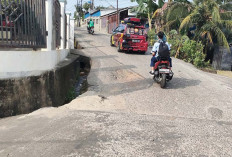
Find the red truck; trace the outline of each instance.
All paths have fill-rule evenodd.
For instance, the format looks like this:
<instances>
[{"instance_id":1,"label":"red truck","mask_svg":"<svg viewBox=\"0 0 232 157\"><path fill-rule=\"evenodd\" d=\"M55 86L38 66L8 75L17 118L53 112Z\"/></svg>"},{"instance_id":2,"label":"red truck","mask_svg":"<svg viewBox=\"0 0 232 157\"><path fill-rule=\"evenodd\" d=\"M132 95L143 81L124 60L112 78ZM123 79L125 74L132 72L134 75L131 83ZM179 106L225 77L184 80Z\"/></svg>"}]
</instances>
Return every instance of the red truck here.
<instances>
[{"instance_id":1,"label":"red truck","mask_svg":"<svg viewBox=\"0 0 232 157\"><path fill-rule=\"evenodd\" d=\"M145 54L148 48L148 43L146 39L147 38L147 34L145 28L145 27L140 24L140 19L136 18L126 18L123 23L119 25L116 29L112 30L113 32L110 41L111 46L116 46L119 53L120 52L125 51L129 52L130 51L134 51L139 52Z\"/></svg>"}]
</instances>

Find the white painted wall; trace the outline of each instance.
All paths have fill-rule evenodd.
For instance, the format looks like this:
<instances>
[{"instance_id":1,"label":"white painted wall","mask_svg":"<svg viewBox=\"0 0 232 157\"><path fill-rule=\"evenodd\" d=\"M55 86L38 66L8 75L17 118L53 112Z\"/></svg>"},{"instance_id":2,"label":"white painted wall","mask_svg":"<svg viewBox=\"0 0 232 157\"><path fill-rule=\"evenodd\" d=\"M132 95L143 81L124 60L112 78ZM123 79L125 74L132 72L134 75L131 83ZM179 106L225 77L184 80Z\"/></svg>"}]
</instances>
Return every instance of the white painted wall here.
<instances>
[{"instance_id":1,"label":"white painted wall","mask_svg":"<svg viewBox=\"0 0 232 157\"><path fill-rule=\"evenodd\" d=\"M66 13L67 17L67 41L66 48L69 49L70 47L70 19L71 13Z\"/></svg>"},{"instance_id":2,"label":"white painted wall","mask_svg":"<svg viewBox=\"0 0 232 157\"><path fill-rule=\"evenodd\" d=\"M55 50L56 48L56 33L54 27L55 29L55 24L53 22L54 15L53 0L46 0L46 30L48 31L47 42L47 49L48 51Z\"/></svg>"},{"instance_id":3,"label":"white painted wall","mask_svg":"<svg viewBox=\"0 0 232 157\"><path fill-rule=\"evenodd\" d=\"M0 78L7 78L11 77L10 73L19 73L21 74L16 76L18 77L25 77L25 73L27 73L33 71L45 71L53 69L59 62L64 60L67 56L70 51L70 50L65 49L63 50L43 51L0 51Z\"/></svg>"},{"instance_id":4,"label":"white painted wall","mask_svg":"<svg viewBox=\"0 0 232 157\"><path fill-rule=\"evenodd\" d=\"M74 49L74 39L75 31L74 33L75 29L75 21L76 20L72 19L70 21L70 49Z\"/></svg>"},{"instance_id":5,"label":"white painted wall","mask_svg":"<svg viewBox=\"0 0 232 157\"><path fill-rule=\"evenodd\" d=\"M66 2L60 2L61 8L61 47L59 48L64 49L65 49L65 41L66 43L65 34L65 24L66 26L65 20L65 16L66 6Z\"/></svg>"},{"instance_id":6,"label":"white painted wall","mask_svg":"<svg viewBox=\"0 0 232 157\"><path fill-rule=\"evenodd\" d=\"M31 51L30 49L23 51L10 51L12 50L4 51L0 51L0 79L5 78L20 77L24 77L34 75L40 75L44 71L53 70L57 64L65 59L70 52L70 48L74 48L74 19L72 22L72 27L70 30L70 13L67 14L68 25L67 26L67 47L65 50L64 44L64 40L61 39L61 49L57 50L55 45L56 37L56 33L54 28L55 26L53 22L54 15L53 0L46 0L46 28L48 32L47 41L47 48L40 51ZM61 10L63 17L61 17L61 22L63 26L61 26L61 36L65 36L64 28L64 18L65 14L64 14L66 3L61 2ZM70 38L72 39L70 42Z\"/></svg>"}]
</instances>

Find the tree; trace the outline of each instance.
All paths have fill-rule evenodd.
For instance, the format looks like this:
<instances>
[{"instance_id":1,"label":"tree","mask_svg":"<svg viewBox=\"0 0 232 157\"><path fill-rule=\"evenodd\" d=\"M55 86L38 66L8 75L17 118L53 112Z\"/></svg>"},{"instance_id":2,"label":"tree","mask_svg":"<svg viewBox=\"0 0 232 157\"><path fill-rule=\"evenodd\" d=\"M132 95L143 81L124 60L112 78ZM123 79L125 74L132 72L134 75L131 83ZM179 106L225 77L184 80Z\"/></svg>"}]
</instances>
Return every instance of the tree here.
<instances>
[{"instance_id":1,"label":"tree","mask_svg":"<svg viewBox=\"0 0 232 157\"><path fill-rule=\"evenodd\" d=\"M163 20L165 24L163 27L163 29L165 29L167 31L174 29L178 29L183 19L191 12L193 7L192 6L190 2L186 0L176 0L172 2L169 2L168 7L164 12Z\"/></svg>"},{"instance_id":2,"label":"tree","mask_svg":"<svg viewBox=\"0 0 232 157\"><path fill-rule=\"evenodd\" d=\"M74 19L76 20L81 17L83 18L84 14L84 13L81 6L80 5L76 6L78 5L75 5L76 11L74 13Z\"/></svg>"},{"instance_id":3,"label":"tree","mask_svg":"<svg viewBox=\"0 0 232 157\"><path fill-rule=\"evenodd\" d=\"M97 10L104 9L106 8L103 6L97 6L95 9Z\"/></svg>"},{"instance_id":4,"label":"tree","mask_svg":"<svg viewBox=\"0 0 232 157\"><path fill-rule=\"evenodd\" d=\"M135 9L139 15L146 15L147 19L148 17L149 27L150 31L152 27L151 28L152 16L156 10L164 4L164 0L159 0L158 3L159 4L161 5L159 6L152 0L131 0L131 2L136 2L138 3L138 7L135 8Z\"/></svg>"},{"instance_id":5,"label":"tree","mask_svg":"<svg viewBox=\"0 0 232 157\"><path fill-rule=\"evenodd\" d=\"M88 11L91 6L90 4L86 2L86 3L83 4L83 8L84 8L87 13Z\"/></svg>"},{"instance_id":6,"label":"tree","mask_svg":"<svg viewBox=\"0 0 232 157\"><path fill-rule=\"evenodd\" d=\"M224 1L206 0L194 0L194 3L187 4L181 3L174 3L170 8L169 6L168 12L166 16L167 21L166 25L171 23L174 17L176 13L174 12L178 12L183 15L179 15L178 19L180 20L180 24L175 27L181 34L185 34L189 33L190 29L194 27L195 28L194 33L193 39L197 41L201 41L204 45L204 49L208 59L212 60L214 51L208 51L213 45L224 46L230 51L228 40L231 36L232 22L231 13L222 8L230 3ZM179 12L180 8L188 8L187 11Z\"/></svg>"},{"instance_id":7,"label":"tree","mask_svg":"<svg viewBox=\"0 0 232 157\"><path fill-rule=\"evenodd\" d=\"M182 21L180 27L179 26L179 31L183 30L188 31L188 30L191 26L196 25L196 34L195 38L198 39L206 40L206 45L208 42L212 43L216 43L219 45L227 47L229 50L229 45L225 35L223 31L227 29L228 30L232 29L232 20L226 20L221 18L221 16L220 12L221 12L219 4L213 0L195 0L194 8L190 14Z\"/></svg>"}]
</instances>

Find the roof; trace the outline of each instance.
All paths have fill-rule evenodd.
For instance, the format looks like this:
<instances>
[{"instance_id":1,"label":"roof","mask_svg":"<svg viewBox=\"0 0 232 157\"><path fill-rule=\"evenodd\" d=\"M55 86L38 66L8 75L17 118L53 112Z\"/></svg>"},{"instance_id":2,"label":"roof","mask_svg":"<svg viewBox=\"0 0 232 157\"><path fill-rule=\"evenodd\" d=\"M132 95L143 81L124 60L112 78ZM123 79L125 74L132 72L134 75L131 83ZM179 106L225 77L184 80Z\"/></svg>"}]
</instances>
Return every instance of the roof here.
<instances>
[{"instance_id":1,"label":"roof","mask_svg":"<svg viewBox=\"0 0 232 157\"><path fill-rule=\"evenodd\" d=\"M117 14L117 9L116 11L103 15L101 15L101 17L104 16L108 16L112 15ZM120 12L131 9L132 8L134 7L124 7L126 8L122 8L118 10Z\"/></svg>"},{"instance_id":2,"label":"roof","mask_svg":"<svg viewBox=\"0 0 232 157\"><path fill-rule=\"evenodd\" d=\"M91 16L99 16L97 17L102 16L118 11L115 9L110 9L112 8L108 9L105 9L95 10L92 12L86 12L85 14L85 18L87 18Z\"/></svg>"}]
</instances>

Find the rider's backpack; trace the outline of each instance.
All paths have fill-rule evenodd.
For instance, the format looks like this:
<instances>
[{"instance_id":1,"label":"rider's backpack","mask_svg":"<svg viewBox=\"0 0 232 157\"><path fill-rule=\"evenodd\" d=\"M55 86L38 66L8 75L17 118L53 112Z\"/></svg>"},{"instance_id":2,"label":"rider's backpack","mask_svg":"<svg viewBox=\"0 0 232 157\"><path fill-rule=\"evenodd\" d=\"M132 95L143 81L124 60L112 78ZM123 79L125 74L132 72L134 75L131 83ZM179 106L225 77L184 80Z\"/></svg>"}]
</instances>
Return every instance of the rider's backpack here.
<instances>
[{"instance_id":1,"label":"rider's backpack","mask_svg":"<svg viewBox=\"0 0 232 157\"><path fill-rule=\"evenodd\" d=\"M164 42L160 42L159 49L158 53L161 58L169 58L170 57L170 53L168 45Z\"/></svg>"}]
</instances>

